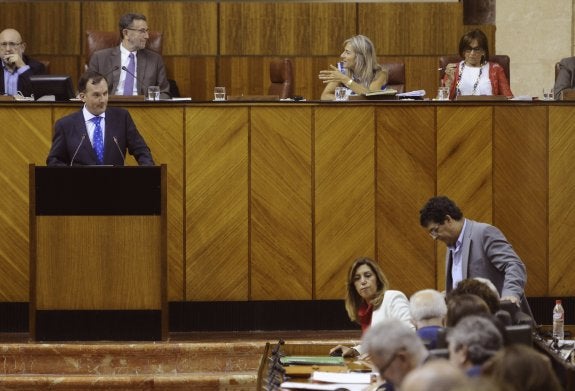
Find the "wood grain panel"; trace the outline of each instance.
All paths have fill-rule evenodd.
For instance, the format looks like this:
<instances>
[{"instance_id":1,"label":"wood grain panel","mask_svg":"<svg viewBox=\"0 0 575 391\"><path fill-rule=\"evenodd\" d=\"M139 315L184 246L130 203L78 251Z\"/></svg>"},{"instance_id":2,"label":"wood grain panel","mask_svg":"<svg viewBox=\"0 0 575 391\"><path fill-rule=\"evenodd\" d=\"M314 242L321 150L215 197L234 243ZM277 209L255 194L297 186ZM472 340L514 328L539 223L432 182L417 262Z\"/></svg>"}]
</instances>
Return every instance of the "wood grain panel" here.
<instances>
[{"instance_id":1,"label":"wood grain panel","mask_svg":"<svg viewBox=\"0 0 575 391\"><path fill-rule=\"evenodd\" d=\"M202 56L198 57L164 57L166 68L168 71L168 78L176 81L181 97L191 97L195 101L207 101L213 99L213 89L216 84L216 57L210 56Z\"/></svg>"},{"instance_id":2,"label":"wood grain panel","mask_svg":"<svg viewBox=\"0 0 575 391\"><path fill-rule=\"evenodd\" d=\"M262 300L273 298L281 300L312 299L312 261L313 257L312 206L312 120L311 109L307 107L254 107L251 111L251 284L251 299Z\"/></svg>"},{"instance_id":3,"label":"wood grain panel","mask_svg":"<svg viewBox=\"0 0 575 391\"><path fill-rule=\"evenodd\" d=\"M225 2L220 4L220 55L309 55L313 54L318 55L338 53L341 43L350 36L354 35L356 30L355 19L355 3L296 3Z\"/></svg>"},{"instance_id":4,"label":"wood grain panel","mask_svg":"<svg viewBox=\"0 0 575 391\"><path fill-rule=\"evenodd\" d=\"M129 107L130 113L138 129L151 150L154 160L156 164L167 164L167 192L169 196L167 200L167 207L168 245L168 259L167 263L168 269L168 301L180 301L184 299L184 289L183 285L184 275L184 176L184 135L182 129L184 129L184 108L152 107ZM136 161L130 154L125 161L127 165L137 165Z\"/></svg>"},{"instance_id":5,"label":"wood grain panel","mask_svg":"<svg viewBox=\"0 0 575 391\"><path fill-rule=\"evenodd\" d=\"M125 309L161 309L161 218L157 216L38 216L37 221L37 243L38 247L36 273L36 308L40 310L61 309L80 310Z\"/></svg>"},{"instance_id":6,"label":"wood grain panel","mask_svg":"<svg viewBox=\"0 0 575 391\"><path fill-rule=\"evenodd\" d=\"M436 279L435 245L425 230L420 228L418 222L419 210L429 197L435 194L435 111L433 107L401 106L376 108L377 143L377 198L376 221L377 245L379 262L393 289L398 289L409 295L420 289L435 287Z\"/></svg>"},{"instance_id":7,"label":"wood grain panel","mask_svg":"<svg viewBox=\"0 0 575 391\"><path fill-rule=\"evenodd\" d=\"M0 149L0 163L4 168L0 177L0 198L2 205L0 216L0 234L2 238L0 244L0 301L19 302L29 301L29 243L28 198L28 164L33 163L39 165L44 165L51 143L51 107L12 107L3 107L0 111L0 123L10 125L0 127L0 133L2 141Z\"/></svg>"},{"instance_id":8,"label":"wood grain panel","mask_svg":"<svg viewBox=\"0 0 575 391\"><path fill-rule=\"evenodd\" d=\"M185 173L186 183L185 191L186 207L186 276L185 300L248 300L248 294L248 136L248 107L198 107L186 110L185 149L186 169Z\"/></svg>"},{"instance_id":9,"label":"wood grain panel","mask_svg":"<svg viewBox=\"0 0 575 391\"><path fill-rule=\"evenodd\" d=\"M26 52L45 55L74 55L79 53L81 35L80 31L81 9L79 1L25 1L7 2L3 1L1 6L0 17L0 29L11 27L17 29L21 34L23 39L27 44Z\"/></svg>"},{"instance_id":10,"label":"wood grain panel","mask_svg":"<svg viewBox=\"0 0 575 391\"><path fill-rule=\"evenodd\" d=\"M575 112L572 107L549 107L549 213L548 217L549 231L549 292L549 296L571 296L575 294L574 282L575 278L575 271L573 267L573 254L575 254L575 226L574 222L575 206L573 200L575 192L575 178L573 174L573 168L575 164Z\"/></svg>"},{"instance_id":11,"label":"wood grain panel","mask_svg":"<svg viewBox=\"0 0 575 391\"><path fill-rule=\"evenodd\" d=\"M119 31L118 23L121 15L131 12L137 12L145 15L150 29L164 32L163 49L163 55L167 56L190 55L215 55L217 51L217 2L163 1L123 1L119 2L97 1L82 1L82 51L84 55L85 39L85 31L90 30L115 31Z\"/></svg>"},{"instance_id":12,"label":"wood grain panel","mask_svg":"<svg viewBox=\"0 0 575 391\"><path fill-rule=\"evenodd\" d=\"M497 106L494 112L493 163L493 222L505 235L525 264L528 272L526 291L527 296L544 296L548 290L548 274L546 261L548 249L547 202L548 193L547 162L547 109L543 107L511 107Z\"/></svg>"},{"instance_id":13,"label":"wood grain panel","mask_svg":"<svg viewBox=\"0 0 575 391\"><path fill-rule=\"evenodd\" d=\"M457 52L459 40L463 33L462 18L462 3L358 3L358 31L371 38L378 52L385 55L438 55Z\"/></svg>"},{"instance_id":14,"label":"wood grain panel","mask_svg":"<svg viewBox=\"0 0 575 391\"><path fill-rule=\"evenodd\" d=\"M445 195L451 198L461 209L466 218L484 222L491 223L493 206L492 201L493 194L492 175L492 107L486 106L472 106L460 107L438 106L437 111L437 195ZM438 273L438 287L445 287L445 254L446 246L442 243L438 243L437 257Z\"/></svg>"},{"instance_id":15,"label":"wood grain panel","mask_svg":"<svg viewBox=\"0 0 575 391\"><path fill-rule=\"evenodd\" d=\"M349 267L354 259L361 256L375 257L375 238L375 116L373 107L352 106L344 103L318 107L315 113L315 220L316 256L315 269L316 299L340 299L344 297L347 272Z\"/></svg>"}]
</instances>

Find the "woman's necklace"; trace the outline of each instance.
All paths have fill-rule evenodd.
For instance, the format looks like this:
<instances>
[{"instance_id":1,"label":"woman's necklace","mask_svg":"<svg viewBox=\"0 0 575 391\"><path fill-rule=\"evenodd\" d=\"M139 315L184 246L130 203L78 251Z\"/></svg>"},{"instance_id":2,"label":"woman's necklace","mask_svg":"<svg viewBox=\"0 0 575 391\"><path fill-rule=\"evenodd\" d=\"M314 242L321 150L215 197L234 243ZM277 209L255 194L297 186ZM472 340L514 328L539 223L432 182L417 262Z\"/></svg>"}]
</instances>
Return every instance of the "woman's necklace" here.
<instances>
[{"instance_id":1,"label":"woman's necklace","mask_svg":"<svg viewBox=\"0 0 575 391\"><path fill-rule=\"evenodd\" d=\"M465 68L465 61L462 61L460 67L459 75L459 79L456 87L456 91L458 96L461 95L460 86L463 77L463 72ZM480 67L478 76L476 81L475 81L471 95L475 95L480 79L482 75L483 69L483 64L481 64Z\"/></svg>"}]
</instances>

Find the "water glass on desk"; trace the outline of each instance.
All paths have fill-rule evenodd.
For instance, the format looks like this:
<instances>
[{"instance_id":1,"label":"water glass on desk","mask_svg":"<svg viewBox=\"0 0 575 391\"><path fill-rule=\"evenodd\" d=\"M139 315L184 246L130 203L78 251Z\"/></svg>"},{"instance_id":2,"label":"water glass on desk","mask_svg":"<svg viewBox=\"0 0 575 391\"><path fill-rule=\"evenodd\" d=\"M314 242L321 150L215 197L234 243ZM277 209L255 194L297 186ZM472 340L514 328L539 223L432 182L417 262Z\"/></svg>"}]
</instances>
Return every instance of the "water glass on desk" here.
<instances>
[{"instance_id":1,"label":"water glass on desk","mask_svg":"<svg viewBox=\"0 0 575 391\"><path fill-rule=\"evenodd\" d=\"M225 101L226 99L226 91L225 87L215 87L214 90L214 101Z\"/></svg>"},{"instance_id":2,"label":"water glass on desk","mask_svg":"<svg viewBox=\"0 0 575 391\"><path fill-rule=\"evenodd\" d=\"M160 97L160 87L158 86L149 86L147 92L149 101L159 101Z\"/></svg>"},{"instance_id":3,"label":"water glass on desk","mask_svg":"<svg viewBox=\"0 0 575 391\"><path fill-rule=\"evenodd\" d=\"M343 87L336 87L335 90L335 100L338 101L344 101L348 100L347 92L347 88Z\"/></svg>"},{"instance_id":4,"label":"water glass on desk","mask_svg":"<svg viewBox=\"0 0 575 391\"><path fill-rule=\"evenodd\" d=\"M547 89L543 88L543 100L549 101L550 100L554 100L554 88L552 87L553 88Z\"/></svg>"},{"instance_id":5,"label":"water glass on desk","mask_svg":"<svg viewBox=\"0 0 575 391\"><path fill-rule=\"evenodd\" d=\"M444 86L438 88L438 92L437 95L436 100L440 101L444 101L449 100L449 88Z\"/></svg>"}]
</instances>

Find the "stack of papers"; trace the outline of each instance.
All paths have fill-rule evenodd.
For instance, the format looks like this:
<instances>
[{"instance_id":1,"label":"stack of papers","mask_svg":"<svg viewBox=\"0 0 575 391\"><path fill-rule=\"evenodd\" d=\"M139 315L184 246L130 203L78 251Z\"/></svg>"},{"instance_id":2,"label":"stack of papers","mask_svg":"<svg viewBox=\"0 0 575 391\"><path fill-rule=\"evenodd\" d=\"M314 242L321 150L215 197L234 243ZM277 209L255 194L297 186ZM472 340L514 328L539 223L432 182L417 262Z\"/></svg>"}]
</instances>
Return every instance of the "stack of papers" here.
<instances>
[{"instance_id":1,"label":"stack of papers","mask_svg":"<svg viewBox=\"0 0 575 391\"><path fill-rule=\"evenodd\" d=\"M426 92L425 90L413 90L415 91L411 91L397 94L397 97L405 97L410 98L408 97L415 98L421 98L425 96Z\"/></svg>"},{"instance_id":2,"label":"stack of papers","mask_svg":"<svg viewBox=\"0 0 575 391\"><path fill-rule=\"evenodd\" d=\"M378 376L373 373L341 373L325 372L315 371L310 378L311 383L285 382L281 384L281 389L306 390L338 390L361 391L371 384L372 376Z\"/></svg>"}]
</instances>

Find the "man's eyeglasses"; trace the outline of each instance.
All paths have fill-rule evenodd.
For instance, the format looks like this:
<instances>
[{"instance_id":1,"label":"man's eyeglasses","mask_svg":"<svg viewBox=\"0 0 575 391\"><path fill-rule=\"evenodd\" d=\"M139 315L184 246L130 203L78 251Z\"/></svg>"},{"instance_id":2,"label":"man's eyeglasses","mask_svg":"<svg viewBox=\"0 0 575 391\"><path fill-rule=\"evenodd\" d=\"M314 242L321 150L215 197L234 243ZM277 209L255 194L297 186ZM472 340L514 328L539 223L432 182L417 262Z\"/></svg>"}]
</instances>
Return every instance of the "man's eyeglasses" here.
<instances>
[{"instance_id":1,"label":"man's eyeglasses","mask_svg":"<svg viewBox=\"0 0 575 391\"><path fill-rule=\"evenodd\" d=\"M21 44L21 42L18 43L14 42L1 42L0 45L3 49L5 49L9 47L15 48L20 46Z\"/></svg>"},{"instance_id":2,"label":"man's eyeglasses","mask_svg":"<svg viewBox=\"0 0 575 391\"><path fill-rule=\"evenodd\" d=\"M428 228L428 232L431 237L435 239L438 235L438 233L439 227L443 224L438 224L433 227Z\"/></svg>"},{"instance_id":3,"label":"man's eyeglasses","mask_svg":"<svg viewBox=\"0 0 575 391\"><path fill-rule=\"evenodd\" d=\"M145 34L149 32L149 29L147 28L136 29L132 28L125 28L128 30L135 31L141 34Z\"/></svg>"},{"instance_id":4,"label":"man's eyeglasses","mask_svg":"<svg viewBox=\"0 0 575 391\"><path fill-rule=\"evenodd\" d=\"M470 47L466 49L465 48L465 53L467 53L469 54L474 51L477 53L481 53L484 52L484 49L480 47Z\"/></svg>"}]
</instances>

